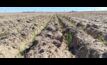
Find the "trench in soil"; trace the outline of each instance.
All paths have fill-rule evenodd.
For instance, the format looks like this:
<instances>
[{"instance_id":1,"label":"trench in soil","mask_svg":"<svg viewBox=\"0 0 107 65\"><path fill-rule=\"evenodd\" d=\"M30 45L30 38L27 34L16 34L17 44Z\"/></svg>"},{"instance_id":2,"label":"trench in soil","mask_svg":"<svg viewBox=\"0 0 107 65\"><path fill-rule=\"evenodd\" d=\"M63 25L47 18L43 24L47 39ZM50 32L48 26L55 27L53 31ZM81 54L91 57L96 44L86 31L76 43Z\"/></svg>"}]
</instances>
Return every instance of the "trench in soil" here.
<instances>
[{"instance_id":1,"label":"trench in soil","mask_svg":"<svg viewBox=\"0 0 107 65\"><path fill-rule=\"evenodd\" d=\"M87 45L88 47L88 44L92 43L89 41L94 40L93 36L89 35L85 32L84 31L84 30L79 28L79 30L74 24L74 20L73 22L68 20L67 18L62 17L58 15L55 15L41 32L41 33L35 36L35 39L38 37L42 37L41 40L46 40L44 39L48 37L49 38L51 39L49 40L53 40L55 39L54 36L51 35L54 34L58 31L62 34L62 36L58 41L62 42L58 44L57 43L53 45L57 46L55 47L60 47L62 43L65 43L67 45L67 49L71 54L75 56L75 58L96 58L100 57L100 55L98 51L97 51L95 47L95 49L90 47L88 49ZM23 51L22 50L22 55L26 58L28 58L28 56L27 56L32 49L33 49L34 52L34 49L33 48L37 47L38 44L42 44L43 43L38 43L38 40L36 40L32 41L32 45L28 48ZM52 27L57 27L56 30L52 31L54 30L49 30L48 27L50 25L54 26ZM88 41L83 37L92 38ZM51 33L47 34L44 32L49 31L46 33L50 32ZM75 35L80 34L80 37L79 37ZM83 40L84 38L85 40L85 41ZM46 43L48 42L46 41L45 41ZM51 43L53 43L52 41ZM72 56L71 57L72 59Z\"/></svg>"},{"instance_id":2,"label":"trench in soil","mask_svg":"<svg viewBox=\"0 0 107 65\"><path fill-rule=\"evenodd\" d=\"M51 42L52 43L57 47L60 47L63 42L64 43L68 46L67 47L66 50L67 48L70 53L69 49L72 42L72 37L73 35L70 31L69 33L69 29L64 25L65 23L64 24L60 18L59 19L57 15L56 15L54 16L53 17L43 30L42 29L41 33L35 36L35 39L40 36L41 36L43 40L47 37L51 38L50 39L50 40L54 40L55 39L54 36L51 36L51 34L47 34L43 32L49 31L47 32L53 33L53 35L58 34L56 33L58 32L62 34L62 37L58 39L56 39L62 43L60 43L59 44ZM38 43L38 42L38 40L34 40L33 42L32 40L32 45L28 48L21 52L21 53L26 59L27 52L28 54L31 49L32 51L32 48L36 47ZM55 30L49 30L48 27L51 26L51 25L57 29ZM41 43L39 43L39 44L43 44ZM45 36L45 37L44 38L44 36ZM71 52L71 54L72 54L72 53Z\"/></svg>"}]
</instances>

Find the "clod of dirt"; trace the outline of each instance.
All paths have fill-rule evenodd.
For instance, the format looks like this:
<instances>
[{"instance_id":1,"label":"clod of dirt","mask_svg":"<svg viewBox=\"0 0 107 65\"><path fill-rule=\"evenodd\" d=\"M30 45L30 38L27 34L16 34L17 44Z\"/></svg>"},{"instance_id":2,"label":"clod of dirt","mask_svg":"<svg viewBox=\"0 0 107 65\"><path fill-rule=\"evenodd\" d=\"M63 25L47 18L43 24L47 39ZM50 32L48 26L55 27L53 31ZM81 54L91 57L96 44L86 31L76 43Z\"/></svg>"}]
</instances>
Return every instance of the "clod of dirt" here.
<instances>
[{"instance_id":1,"label":"clod of dirt","mask_svg":"<svg viewBox=\"0 0 107 65\"><path fill-rule=\"evenodd\" d=\"M84 26L82 22L79 22L79 24L78 22L76 26L79 27L83 27Z\"/></svg>"},{"instance_id":2,"label":"clod of dirt","mask_svg":"<svg viewBox=\"0 0 107 65\"><path fill-rule=\"evenodd\" d=\"M77 34L77 29L73 27L69 27L65 28L66 29L62 32L65 33L69 32L72 33L73 35Z\"/></svg>"},{"instance_id":3,"label":"clod of dirt","mask_svg":"<svg viewBox=\"0 0 107 65\"><path fill-rule=\"evenodd\" d=\"M56 31L56 28L52 25L48 25L47 28L47 30L52 31Z\"/></svg>"},{"instance_id":4,"label":"clod of dirt","mask_svg":"<svg viewBox=\"0 0 107 65\"><path fill-rule=\"evenodd\" d=\"M43 53L44 51L42 48L39 52L39 53Z\"/></svg>"},{"instance_id":5,"label":"clod of dirt","mask_svg":"<svg viewBox=\"0 0 107 65\"><path fill-rule=\"evenodd\" d=\"M3 37L1 37L0 40L6 39L8 37L5 36Z\"/></svg>"},{"instance_id":6,"label":"clod of dirt","mask_svg":"<svg viewBox=\"0 0 107 65\"><path fill-rule=\"evenodd\" d=\"M28 23L30 23L30 21L25 21Z\"/></svg>"},{"instance_id":7,"label":"clod of dirt","mask_svg":"<svg viewBox=\"0 0 107 65\"><path fill-rule=\"evenodd\" d=\"M99 27L96 25L94 24L91 26L98 29Z\"/></svg>"},{"instance_id":8,"label":"clod of dirt","mask_svg":"<svg viewBox=\"0 0 107 65\"><path fill-rule=\"evenodd\" d=\"M59 40L61 43L63 39L63 34L59 31L57 31L54 35L55 39Z\"/></svg>"},{"instance_id":9,"label":"clod of dirt","mask_svg":"<svg viewBox=\"0 0 107 65\"><path fill-rule=\"evenodd\" d=\"M53 44L59 48L60 47L62 43L61 42L57 40L53 40Z\"/></svg>"},{"instance_id":10,"label":"clod of dirt","mask_svg":"<svg viewBox=\"0 0 107 65\"><path fill-rule=\"evenodd\" d=\"M106 52L102 54L102 58L107 58L107 52Z\"/></svg>"},{"instance_id":11,"label":"clod of dirt","mask_svg":"<svg viewBox=\"0 0 107 65\"><path fill-rule=\"evenodd\" d=\"M105 35L104 39L107 41L107 35Z\"/></svg>"},{"instance_id":12,"label":"clod of dirt","mask_svg":"<svg viewBox=\"0 0 107 65\"><path fill-rule=\"evenodd\" d=\"M19 22L21 22L21 20L19 19L16 20Z\"/></svg>"},{"instance_id":13,"label":"clod of dirt","mask_svg":"<svg viewBox=\"0 0 107 65\"><path fill-rule=\"evenodd\" d=\"M52 38L53 34L52 32L48 32L47 34L46 32L46 36L50 38Z\"/></svg>"}]
</instances>

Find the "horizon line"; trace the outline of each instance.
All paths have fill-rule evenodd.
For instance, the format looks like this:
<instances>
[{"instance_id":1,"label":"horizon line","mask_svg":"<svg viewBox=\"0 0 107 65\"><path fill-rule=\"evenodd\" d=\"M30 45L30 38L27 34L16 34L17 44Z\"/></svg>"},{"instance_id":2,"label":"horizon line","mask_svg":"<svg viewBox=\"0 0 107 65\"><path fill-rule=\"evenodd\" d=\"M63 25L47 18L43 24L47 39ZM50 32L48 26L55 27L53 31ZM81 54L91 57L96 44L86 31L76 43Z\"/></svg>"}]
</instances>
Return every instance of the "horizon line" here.
<instances>
[{"instance_id":1,"label":"horizon line","mask_svg":"<svg viewBox=\"0 0 107 65\"><path fill-rule=\"evenodd\" d=\"M28 11L16 12L0 12L1 13L61 13L61 12L63 13L66 12L64 13L69 12L67 13L72 12L90 12L103 11L107 11L107 10L101 10L89 11L76 11L72 10L74 11Z\"/></svg>"}]
</instances>

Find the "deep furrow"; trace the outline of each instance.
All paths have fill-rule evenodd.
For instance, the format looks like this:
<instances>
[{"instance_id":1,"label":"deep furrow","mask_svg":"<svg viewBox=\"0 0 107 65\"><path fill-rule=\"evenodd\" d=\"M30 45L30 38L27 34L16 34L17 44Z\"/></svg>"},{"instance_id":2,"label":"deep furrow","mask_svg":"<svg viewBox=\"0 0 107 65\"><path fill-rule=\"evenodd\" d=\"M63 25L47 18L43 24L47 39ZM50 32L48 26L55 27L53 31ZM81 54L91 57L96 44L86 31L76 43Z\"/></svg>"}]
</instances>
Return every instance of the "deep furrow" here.
<instances>
[{"instance_id":1,"label":"deep furrow","mask_svg":"<svg viewBox=\"0 0 107 65\"><path fill-rule=\"evenodd\" d=\"M33 22L29 21L28 20L29 24L34 22L35 23L38 25L33 27L33 25L31 26L27 25L26 21L25 20L26 27L20 27L23 29L17 33L19 34L16 34L13 32L14 33L9 36L6 37L8 38L3 38L3 36L0 40L0 45L1 43L0 48L0 52L1 56L0 57L8 58L12 58L17 57L18 58L19 57L23 57L21 54L21 52L25 49L29 47L30 44L31 46L31 43L35 36L36 35L41 32L41 31L49 21L48 17L47 20L45 17L44 20L40 20L36 19L38 20L33 20ZM20 24L23 26L24 26L24 24Z\"/></svg>"},{"instance_id":2,"label":"deep furrow","mask_svg":"<svg viewBox=\"0 0 107 65\"><path fill-rule=\"evenodd\" d=\"M45 15L40 14L36 14L32 13L33 14L17 14L7 15L0 16L1 17L0 20L0 58L107 58L107 32L106 27L107 29L107 23L106 21L107 17L104 17L107 15L99 15L97 16L93 14L89 16L86 15L88 14L84 14L83 17L79 14L79 17L75 15L76 16L72 16L75 14L60 13L44 14Z\"/></svg>"},{"instance_id":3,"label":"deep furrow","mask_svg":"<svg viewBox=\"0 0 107 65\"><path fill-rule=\"evenodd\" d=\"M76 32L75 34L74 32L73 39L73 41L71 43L70 49L72 53L74 53L77 58L102 58L107 57L106 55L107 51L107 49L105 45L103 44L104 43L95 39L91 36L89 35L85 32L84 31L84 30L76 28L75 29L76 25L73 29L73 27L69 28L71 31L69 32L73 33L75 30ZM62 22L64 25L68 22L69 22L69 20L59 17ZM69 27L71 25L67 24L69 25L65 25Z\"/></svg>"},{"instance_id":4,"label":"deep furrow","mask_svg":"<svg viewBox=\"0 0 107 65\"><path fill-rule=\"evenodd\" d=\"M101 24L103 23L99 22L91 21L88 20L75 17L68 17L68 19L66 15L66 17L67 19L75 21L76 24L75 24L77 28L84 30L87 34L91 35L93 38L97 39L102 42L103 42L103 44L107 45L107 41L106 36L107 36L107 32L104 28L104 23L102 26Z\"/></svg>"},{"instance_id":5,"label":"deep furrow","mask_svg":"<svg viewBox=\"0 0 107 65\"><path fill-rule=\"evenodd\" d=\"M33 46L28 50L30 51L26 51L25 55L24 53L25 57L26 58L73 58L74 56L75 55L71 55L73 54L69 52L68 47L65 40L63 36L63 30L62 26L59 22L59 21L56 16L54 16L51 21L52 22L49 22L45 29L37 36L35 37L35 41L37 42L34 42L34 46Z\"/></svg>"}]
</instances>

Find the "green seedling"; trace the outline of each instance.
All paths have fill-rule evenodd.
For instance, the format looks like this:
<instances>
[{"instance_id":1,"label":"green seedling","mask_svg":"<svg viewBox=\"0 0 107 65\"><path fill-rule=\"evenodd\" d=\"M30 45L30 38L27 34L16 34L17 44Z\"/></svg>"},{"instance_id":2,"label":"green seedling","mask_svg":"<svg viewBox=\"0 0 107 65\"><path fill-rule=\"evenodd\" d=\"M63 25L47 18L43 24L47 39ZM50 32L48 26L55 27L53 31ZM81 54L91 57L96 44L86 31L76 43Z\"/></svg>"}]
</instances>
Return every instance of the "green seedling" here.
<instances>
[{"instance_id":1,"label":"green seedling","mask_svg":"<svg viewBox=\"0 0 107 65\"><path fill-rule=\"evenodd\" d=\"M103 36L99 36L98 39L106 45L107 45L107 41L103 39L105 38Z\"/></svg>"},{"instance_id":2,"label":"green seedling","mask_svg":"<svg viewBox=\"0 0 107 65\"><path fill-rule=\"evenodd\" d=\"M68 32L66 36L66 39L67 41L68 46L69 48L72 42L73 36L71 32Z\"/></svg>"}]
</instances>

